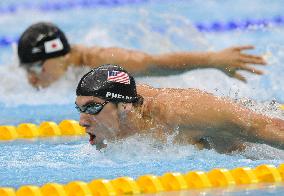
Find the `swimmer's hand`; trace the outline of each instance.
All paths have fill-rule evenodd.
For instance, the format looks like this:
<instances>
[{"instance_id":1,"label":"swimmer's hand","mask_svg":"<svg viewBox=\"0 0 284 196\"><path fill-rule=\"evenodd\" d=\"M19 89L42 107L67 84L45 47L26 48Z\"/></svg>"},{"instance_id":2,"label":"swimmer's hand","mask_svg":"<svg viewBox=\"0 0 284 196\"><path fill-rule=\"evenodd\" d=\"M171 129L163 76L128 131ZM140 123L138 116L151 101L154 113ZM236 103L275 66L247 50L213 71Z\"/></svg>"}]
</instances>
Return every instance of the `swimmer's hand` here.
<instances>
[{"instance_id":1,"label":"swimmer's hand","mask_svg":"<svg viewBox=\"0 0 284 196\"><path fill-rule=\"evenodd\" d=\"M254 67L248 64L266 65L266 61L262 57L258 55L254 55L243 53L241 52L244 50L254 49L254 46L248 45L247 46L243 46L233 47L227 48L218 52L213 53L212 64L218 69L219 69L229 76L235 78L244 82L246 82L246 78L242 75L236 71L240 70L244 70L255 74L262 75L263 73L262 71L257 69Z\"/></svg>"}]
</instances>

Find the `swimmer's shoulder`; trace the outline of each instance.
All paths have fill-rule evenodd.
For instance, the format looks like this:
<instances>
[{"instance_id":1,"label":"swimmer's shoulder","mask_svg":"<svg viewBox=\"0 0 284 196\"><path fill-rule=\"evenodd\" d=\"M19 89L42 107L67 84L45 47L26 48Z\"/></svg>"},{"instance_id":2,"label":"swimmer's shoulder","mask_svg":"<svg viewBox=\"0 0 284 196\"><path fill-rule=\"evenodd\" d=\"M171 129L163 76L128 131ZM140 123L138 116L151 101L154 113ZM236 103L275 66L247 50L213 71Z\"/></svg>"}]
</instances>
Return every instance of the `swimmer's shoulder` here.
<instances>
[{"instance_id":1,"label":"swimmer's shoulder","mask_svg":"<svg viewBox=\"0 0 284 196\"><path fill-rule=\"evenodd\" d=\"M84 65L84 56L86 51L86 47L82 45L71 45L71 49L69 53L66 55L68 60L67 67L70 66L78 66L80 67Z\"/></svg>"},{"instance_id":2,"label":"swimmer's shoulder","mask_svg":"<svg viewBox=\"0 0 284 196\"><path fill-rule=\"evenodd\" d=\"M190 89L172 88L155 88L151 86L144 84L140 84L138 85L137 86L137 91L141 96L152 97L162 96L169 95L167 96L176 95L188 95L192 93L195 93L193 94L203 92L197 89Z\"/></svg>"},{"instance_id":3,"label":"swimmer's shoulder","mask_svg":"<svg viewBox=\"0 0 284 196\"><path fill-rule=\"evenodd\" d=\"M84 45L72 45L71 48L71 53L70 53L75 61L74 60L72 61L77 63L74 65L80 66L84 66L97 67L101 65L102 64L104 64L99 61L100 59L100 55L101 47L93 46L89 47Z\"/></svg>"},{"instance_id":4,"label":"swimmer's shoulder","mask_svg":"<svg viewBox=\"0 0 284 196\"><path fill-rule=\"evenodd\" d=\"M145 97L154 97L158 95L159 94L159 90L148 85L144 84L140 84L138 85L137 86L137 93L142 96Z\"/></svg>"}]
</instances>

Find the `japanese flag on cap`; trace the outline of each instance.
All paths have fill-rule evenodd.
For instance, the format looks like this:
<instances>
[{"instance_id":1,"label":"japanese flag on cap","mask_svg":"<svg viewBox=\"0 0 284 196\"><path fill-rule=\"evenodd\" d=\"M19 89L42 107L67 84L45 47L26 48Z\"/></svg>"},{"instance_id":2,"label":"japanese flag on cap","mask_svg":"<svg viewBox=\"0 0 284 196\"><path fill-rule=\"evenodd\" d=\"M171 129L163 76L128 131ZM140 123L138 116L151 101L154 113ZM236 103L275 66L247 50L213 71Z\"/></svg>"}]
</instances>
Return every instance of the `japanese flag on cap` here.
<instances>
[{"instance_id":1,"label":"japanese flag on cap","mask_svg":"<svg viewBox=\"0 0 284 196\"><path fill-rule=\"evenodd\" d=\"M58 38L54 39L49 41L47 41L44 43L45 53L51 53L63 50L63 48L64 48L62 43L60 39Z\"/></svg>"}]
</instances>

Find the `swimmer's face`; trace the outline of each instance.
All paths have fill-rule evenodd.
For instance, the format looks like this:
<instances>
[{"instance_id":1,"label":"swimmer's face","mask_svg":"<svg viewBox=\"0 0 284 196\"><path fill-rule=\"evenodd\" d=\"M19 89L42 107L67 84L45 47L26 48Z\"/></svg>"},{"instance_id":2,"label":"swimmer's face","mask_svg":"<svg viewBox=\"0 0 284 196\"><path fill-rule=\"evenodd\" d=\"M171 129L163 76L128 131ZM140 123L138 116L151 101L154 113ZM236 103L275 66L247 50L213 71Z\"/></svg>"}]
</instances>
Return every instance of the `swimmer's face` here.
<instances>
[{"instance_id":1,"label":"swimmer's face","mask_svg":"<svg viewBox=\"0 0 284 196\"><path fill-rule=\"evenodd\" d=\"M86 128L86 132L90 135L90 144L95 145L96 145L97 149L100 149L106 147L106 141L109 141L115 139L119 133L118 112L117 105L114 104L110 102L109 102L105 104L100 112L94 115L82 112L80 114L80 119L79 124L84 127ZM76 101L76 105L79 107L85 108L84 107L94 103L101 103L101 104L105 103L105 100L96 97L90 96L77 96Z\"/></svg>"},{"instance_id":2,"label":"swimmer's face","mask_svg":"<svg viewBox=\"0 0 284 196\"><path fill-rule=\"evenodd\" d=\"M65 72L67 68L68 63L67 60L67 56L60 56L62 57L57 57L49 59L43 61L39 61L35 63L29 64L31 65L23 65L23 67L27 70L29 83L35 87L46 87L50 85L53 82L59 79Z\"/></svg>"}]
</instances>

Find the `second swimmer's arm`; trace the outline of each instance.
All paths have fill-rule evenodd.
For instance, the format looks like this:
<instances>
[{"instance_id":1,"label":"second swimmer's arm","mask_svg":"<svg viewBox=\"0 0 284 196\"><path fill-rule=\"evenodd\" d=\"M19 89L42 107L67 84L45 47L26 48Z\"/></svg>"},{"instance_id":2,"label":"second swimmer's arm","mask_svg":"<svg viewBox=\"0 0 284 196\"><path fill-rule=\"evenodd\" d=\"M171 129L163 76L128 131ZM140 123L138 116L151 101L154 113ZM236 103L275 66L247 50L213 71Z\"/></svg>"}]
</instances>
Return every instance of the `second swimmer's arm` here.
<instances>
[{"instance_id":1,"label":"second swimmer's arm","mask_svg":"<svg viewBox=\"0 0 284 196\"><path fill-rule=\"evenodd\" d=\"M120 48L104 48L96 47L84 49L83 56L83 64L96 67L102 64L112 63L121 65L125 67L125 69L135 74L142 75L149 75L154 69L165 70L164 74L171 74L173 70L184 71L199 68L209 68L209 67L218 69L230 76L245 81L244 77L238 73L236 73L236 70L245 70L257 74L262 74L262 72L252 67L248 66L248 64L265 64L265 61L259 56L240 53L246 49L252 49L252 46L245 46L241 47L228 48L217 52L177 52L158 55L152 55L142 52Z\"/></svg>"}]
</instances>

